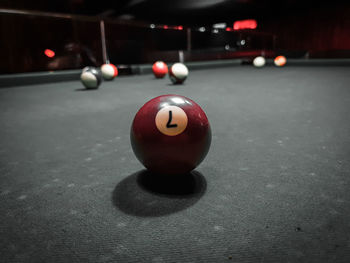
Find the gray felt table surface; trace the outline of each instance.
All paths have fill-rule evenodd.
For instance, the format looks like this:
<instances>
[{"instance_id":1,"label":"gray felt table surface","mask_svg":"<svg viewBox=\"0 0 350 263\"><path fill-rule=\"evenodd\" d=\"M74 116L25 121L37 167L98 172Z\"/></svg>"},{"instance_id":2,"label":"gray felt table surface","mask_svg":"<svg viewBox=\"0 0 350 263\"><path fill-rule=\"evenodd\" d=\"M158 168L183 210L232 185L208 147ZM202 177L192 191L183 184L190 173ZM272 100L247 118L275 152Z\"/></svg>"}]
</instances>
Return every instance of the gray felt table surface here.
<instances>
[{"instance_id":1,"label":"gray felt table surface","mask_svg":"<svg viewBox=\"0 0 350 263\"><path fill-rule=\"evenodd\" d=\"M0 262L274 262L350 262L350 67L313 67L291 66L283 68L267 67L258 69L248 66L234 66L226 68L191 71L185 85L172 86L168 78L156 80L150 75L123 77L102 84L98 91L81 91L82 85L77 81L14 87L0 89ZM147 100L162 94L179 94L189 97L202 106L212 126L212 145L207 157L194 173L185 178L171 179L154 178L145 171L132 152L129 137L130 126L135 113Z\"/></svg>"}]
</instances>

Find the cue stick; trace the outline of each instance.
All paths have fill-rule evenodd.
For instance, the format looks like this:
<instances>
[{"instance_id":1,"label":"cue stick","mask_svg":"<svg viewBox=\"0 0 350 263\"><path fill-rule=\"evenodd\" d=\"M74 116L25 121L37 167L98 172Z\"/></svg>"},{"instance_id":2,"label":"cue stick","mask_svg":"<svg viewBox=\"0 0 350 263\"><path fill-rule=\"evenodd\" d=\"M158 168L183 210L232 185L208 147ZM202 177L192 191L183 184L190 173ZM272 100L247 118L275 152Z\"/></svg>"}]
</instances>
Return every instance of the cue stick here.
<instances>
[{"instance_id":1,"label":"cue stick","mask_svg":"<svg viewBox=\"0 0 350 263\"><path fill-rule=\"evenodd\" d=\"M179 61L182 63L184 63L184 54L183 50L179 50L178 52L179 56Z\"/></svg>"},{"instance_id":2,"label":"cue stick","mask_svg":"<svg viewBox=\"0 0 350 263\"><path fill-rule=\"evenodd\" d=\"M106 45L105 32L105 28L104 21L102 20L100 20L100 25L101 37L102 51L103 61L105 64L109 64L109 60L108 58Z\"/></svg>"},{"instance_id":3,"label":"cue stick","mask_svg":"<svg viewBox=\"0 0 350 263\"><path fill-rule=\"evenodd\" d=\"M187 51L191 51L192 48L191 43L191 28L187 28Z\"/></svg>"}]
</instances>

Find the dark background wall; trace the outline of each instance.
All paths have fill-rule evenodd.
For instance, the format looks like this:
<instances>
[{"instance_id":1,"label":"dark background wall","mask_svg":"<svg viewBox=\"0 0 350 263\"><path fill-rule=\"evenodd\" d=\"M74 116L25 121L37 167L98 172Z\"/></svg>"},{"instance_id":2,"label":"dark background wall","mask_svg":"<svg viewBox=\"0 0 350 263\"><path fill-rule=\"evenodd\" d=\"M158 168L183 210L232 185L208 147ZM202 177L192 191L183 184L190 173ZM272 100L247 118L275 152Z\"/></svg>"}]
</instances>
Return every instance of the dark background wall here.
<instances>
[{"instance_id":1,"label":"dark background wall","mask_svg":"<svg viewBox=\"0 0 350 263\"><path fill-rule=\"evenodd\" d=\"M315 8L300 8L288 12L283 9L273 15L258 18L258 29L229 32L223 29L215 33L211 27L207 26L205 32L200 32L197 25L191 24L184 25L182 30L171 29L165 30L162 24L157 24L155 29L150 28L150 22L121 20L114 17L86 16L68 14L64 15L45 12L28 12L24 14L7 12L0 8L0 54L2 61L0 65L0 74L10 73L81 68L87 65L99 66L103 63L100 26L101 18L105 21L106 40L108 53L111 62L117 64L128 64L151 63L158 59L164 59L168 62L178 61L178 50L186 50L185 59L192 60L223 59L237 57L245 57L249 58L264 50L265 54L283 53L288 56L301 57L307 56L312 57L350 57L350 4L324 5ZM64 5L59 8L64 11L79 5L79 1L71 1L69 5ZM52 49L57 55L53 58L48 58L44 53L44 49ZM190 48L189 52L188 33L187 29L191 29ZM22 1L25 7L30 6L26 1ZM55 11L57 7L48 5ZM233 21L227 25L232 27ZM43 5L42 8L50 8Z\"/></svg>"},{"instance_id":2,"label":"dark background wall","mask_svg":"<svg viewBox=\"0 0 350 263\"><path fill-rule=\"evenodd\" d=\"M290 16L278 16L278 20L268 20L263 23L261 30L277 35L277 47L281 49L298 50L308 50L312 52L316 52L336 50L350 50L350 8L347 4L343 6L326 6L321 9L316 9L311 12L300 12Z\"/></svg>"}]
</instances>

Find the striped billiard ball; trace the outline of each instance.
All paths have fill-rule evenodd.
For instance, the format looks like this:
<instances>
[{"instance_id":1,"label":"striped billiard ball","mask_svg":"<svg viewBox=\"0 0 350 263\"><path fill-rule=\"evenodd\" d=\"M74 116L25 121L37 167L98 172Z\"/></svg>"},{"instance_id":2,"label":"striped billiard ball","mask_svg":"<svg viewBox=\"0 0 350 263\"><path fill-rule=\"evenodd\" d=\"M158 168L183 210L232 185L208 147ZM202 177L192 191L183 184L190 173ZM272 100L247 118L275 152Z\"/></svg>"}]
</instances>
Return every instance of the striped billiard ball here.
<instances>
[{"instance_id":1,"label":"striped billiard ball","mask_svg":"<svg viewBox=\"0 0 350 263\"><path fill-rule=\"evenodd\" d=\"M170 67L169 74L170 80L171 80L173 84L181 84L185 81L188 76L189 72L187 67L182 63L175 63Z\"/></svg>"},{"instance_id":2,"label":"striped billiard ball","mask_svg":"<svg viewBox=\"0 0 350 263\"><path fill-rule=\"evenodd\" d=\"M85 67L82 71L81 75L80 76L81 81L87 90L88 89L97 89L99 86L102 80L101 72L98 69L94 67Z\"/></svg>"}]
</instances>

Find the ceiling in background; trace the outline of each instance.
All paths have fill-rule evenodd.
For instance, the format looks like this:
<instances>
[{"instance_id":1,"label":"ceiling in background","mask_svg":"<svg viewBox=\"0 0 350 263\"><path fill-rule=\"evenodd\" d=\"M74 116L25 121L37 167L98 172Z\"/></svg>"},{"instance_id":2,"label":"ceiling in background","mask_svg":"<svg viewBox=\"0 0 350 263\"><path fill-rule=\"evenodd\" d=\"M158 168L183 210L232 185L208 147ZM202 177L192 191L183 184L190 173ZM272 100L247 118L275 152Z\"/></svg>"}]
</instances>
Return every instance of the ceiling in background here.
<instances>
[{"instance_id":1,"label":"ceiling in background","mask_svg":"<svg viewBox=\"0 0 350 263\"><path fill-rule=\"evenodd\" d=\"M296 0L167 0L116 0L112 1L108 0L53 0L49 1L45 0L0 0L0 8L7 8L33 10L52 12L97 16L130 20L140 20L153 23L174 24L203 25L224 22L231 23L236 20L253 18L259 20L274 19L283 16L296 16L303 13L310 12L320 8L326 9L329 5L340 5L342 1L333 0L333 2Z\"/></svg>"}]
</instances>

